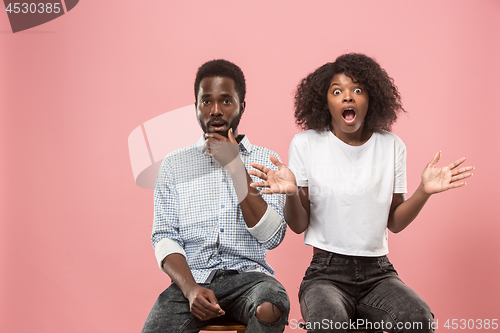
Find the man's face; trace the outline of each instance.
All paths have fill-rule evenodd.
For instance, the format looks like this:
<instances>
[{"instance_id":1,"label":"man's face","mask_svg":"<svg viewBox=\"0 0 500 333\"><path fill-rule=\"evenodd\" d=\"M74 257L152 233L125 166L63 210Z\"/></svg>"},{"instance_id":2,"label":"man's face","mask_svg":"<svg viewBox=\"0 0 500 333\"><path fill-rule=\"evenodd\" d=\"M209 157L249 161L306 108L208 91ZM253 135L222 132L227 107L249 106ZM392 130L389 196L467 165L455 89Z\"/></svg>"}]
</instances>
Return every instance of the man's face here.
<instances>
[{"instance_id":1,"label":"man's face","mask_svg":"<svg viewBox=\"0 0 500 333\"><path fill-rule=\"evenodd\" d=\"M237 137L237 128L241 117L245 107L245 103L240 101L237 93L234 87L234 80L226 77L206 77L201 80L197 98L197 115L200 125L205 133L217 133L228 138L228 132L231 127L233 130L233 134Z\"/></svg>"}]
</instances>

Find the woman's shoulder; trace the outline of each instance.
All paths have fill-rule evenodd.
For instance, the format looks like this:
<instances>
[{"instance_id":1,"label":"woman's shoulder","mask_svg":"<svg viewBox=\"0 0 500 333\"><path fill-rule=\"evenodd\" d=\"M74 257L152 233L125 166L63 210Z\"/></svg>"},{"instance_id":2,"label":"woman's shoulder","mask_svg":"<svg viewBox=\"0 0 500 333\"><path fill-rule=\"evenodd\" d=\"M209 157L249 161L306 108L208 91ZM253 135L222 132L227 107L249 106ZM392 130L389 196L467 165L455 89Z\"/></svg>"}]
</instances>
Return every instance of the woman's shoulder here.
<instances>
[{"instance_id":1,"label":"woman's shoulder","mask_svg":"<svg viewBox=\"0 0 500 333\"><path fill-rule=\"evenodd\" d=\"M320 131L309 129L311 130L306 130L296 134L292 140L301 141L320 140L326 137L328 137L329 133L329 131Z\"/></svg>"},{"instance_id":2,"label":"woman's shoulder","mask_svg":"<svg viewBox=\"0 0 500 333\"><path fill-rule=\"evenodd\" d=\"M395 146L405 148L404 142L395 134L391 132L381 130L373 133L377 138L377 139L385 144L390 144L388 145Z\"/></svg>"}]
</instances>

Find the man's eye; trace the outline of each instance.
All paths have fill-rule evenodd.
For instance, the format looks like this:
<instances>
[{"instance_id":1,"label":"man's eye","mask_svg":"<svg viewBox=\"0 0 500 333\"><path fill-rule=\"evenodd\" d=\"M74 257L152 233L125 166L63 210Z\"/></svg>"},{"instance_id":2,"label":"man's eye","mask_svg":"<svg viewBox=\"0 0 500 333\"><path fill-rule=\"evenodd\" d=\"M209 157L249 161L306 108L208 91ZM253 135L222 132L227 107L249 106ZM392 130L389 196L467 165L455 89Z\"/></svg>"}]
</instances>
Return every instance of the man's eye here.
<instances>
[{"instance_id":1,"label":"man's eye","mask_svg":"<svg viewBox=\"0 0 500 333\"><path fill-rule=\"evenodd\" d=\"M204 105L208 105L209 103L209 101L207 100L203 100L200 102Z\"/></svg>"},{"instance_id":2,"label":"man's eye","mask_svg":"<svg viewBox=\"0 0 500 333\"><path fill-rule=\"evenodd\" d=\"M357 95L358 94L362 93L362 89L360 88L355 88L354 91Z\"/></svg>"},{"instance_id":3,"label":"man's eye","mask_svg":"<svg viewBox=\"0 0 500 333\"><path fill-rule=\"evenodd\" d=\"M231 104L232 102L232 100L230 99L226 99L226 101L225 99L223 103L226 104Z\"/></svg>"}]
</instances>

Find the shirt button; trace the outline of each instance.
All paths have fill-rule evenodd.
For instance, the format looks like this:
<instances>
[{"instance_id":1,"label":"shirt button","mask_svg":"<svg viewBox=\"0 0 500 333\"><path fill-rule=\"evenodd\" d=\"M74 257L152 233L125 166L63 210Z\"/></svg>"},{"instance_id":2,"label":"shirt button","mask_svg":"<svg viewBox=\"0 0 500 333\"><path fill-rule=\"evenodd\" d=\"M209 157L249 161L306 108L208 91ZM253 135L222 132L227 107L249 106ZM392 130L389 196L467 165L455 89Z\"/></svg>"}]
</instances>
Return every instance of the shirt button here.
<instances>
[{"instance_id":1,"label":"shirt button","mask_svg":"<svg viewBox=\"0 0 500 333\"><path fill-rule=\"evenodd\" d=\"M219 254L222 255L222 251L219 251Z\"/></svg>"},{"instance_id":2,"label":"shirt button","mask_svg":"<svg viewBox=\"0 0 500 333\"><path fill-rule=\"evenodd\" d=\"M219 230L222 232L224 232L224 229L222 228Z\"/></svg>"}]
</instances>

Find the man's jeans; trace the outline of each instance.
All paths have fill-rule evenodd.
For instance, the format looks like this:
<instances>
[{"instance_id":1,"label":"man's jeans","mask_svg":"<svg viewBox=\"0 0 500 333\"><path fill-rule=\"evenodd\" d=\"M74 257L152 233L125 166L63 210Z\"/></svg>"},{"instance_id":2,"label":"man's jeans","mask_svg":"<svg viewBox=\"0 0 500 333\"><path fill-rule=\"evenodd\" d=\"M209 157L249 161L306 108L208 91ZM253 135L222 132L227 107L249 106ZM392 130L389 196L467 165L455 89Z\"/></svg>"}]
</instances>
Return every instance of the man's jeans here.
<instances>
[{"instance_id":1,"label":"man's jeans","mask_svg":"<svg viewBox=\"0 0 500 333\"><path fill-rule=\"evenodd\" d=\"M200 321L190 313L189 303L178 286L173 283L159 296L147 319L142 332L175 333L186 333L199 332L201 328L210 323L219 322L223 319L230 321L236 321L247 325L247 333L259 333L263 332L276 333L282 333L287 322L290 306L288 296L282 285L274 278L258 272L238 273L234 271L218 271L210 284L199 284L213 291L221 307L226 312L224 316L207 321ZM271 323L261 322L255 315L256 309L262 302L269 302L275 305L282 314L278 321Z\"/></svg>"},{"instance_id":2,"label":"man's jeans","mask_svg":"<svg viewBox=\"0 0 500 333\"><path fill-rule=\"evenodd\" d=\"M386 256L378 257L364 257L348 256L331 253L316 253L313 258L300 287L299 294L299 300L302 315L306 323L305 327L308 333L319 332L346 332L346 329L354 329L363 324L369 328L378 329L390 332L432 332L433 315L428 305L410 288L403 283L392 265Z\"/></svg>"}]
</instances>

